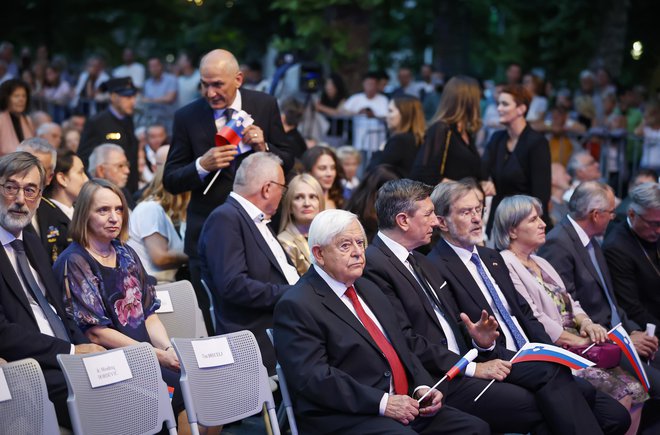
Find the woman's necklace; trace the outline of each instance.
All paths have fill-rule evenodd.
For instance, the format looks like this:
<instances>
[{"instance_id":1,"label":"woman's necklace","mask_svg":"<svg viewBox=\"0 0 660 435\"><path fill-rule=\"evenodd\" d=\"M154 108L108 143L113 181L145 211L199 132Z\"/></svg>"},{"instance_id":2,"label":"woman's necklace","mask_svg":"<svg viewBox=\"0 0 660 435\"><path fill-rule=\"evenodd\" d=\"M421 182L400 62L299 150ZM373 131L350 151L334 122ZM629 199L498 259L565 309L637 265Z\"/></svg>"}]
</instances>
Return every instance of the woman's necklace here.
<instances>
[{"instance_id":1,"label":"woman's necklace","mask_svg":"<svg viewBox=\"0 0 660 435\"><path fill-rule=\"evenodd\" d=\"M91 244L88 248L91 252L99 256L104 259L106 259L110 257L114 252L114 250L111 245L109 252L106 254L104 254L95 250L95 249L91 247Z\"/></svg>"}]
</instances>

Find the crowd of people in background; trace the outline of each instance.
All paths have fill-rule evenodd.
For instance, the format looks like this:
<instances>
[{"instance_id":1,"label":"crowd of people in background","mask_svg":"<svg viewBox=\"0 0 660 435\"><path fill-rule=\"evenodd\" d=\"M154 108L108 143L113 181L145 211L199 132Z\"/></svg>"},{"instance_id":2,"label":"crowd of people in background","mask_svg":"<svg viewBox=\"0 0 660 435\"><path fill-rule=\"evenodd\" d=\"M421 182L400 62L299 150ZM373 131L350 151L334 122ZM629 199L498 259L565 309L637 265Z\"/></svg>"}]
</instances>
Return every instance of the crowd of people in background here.
<instances>
[{"instance_id":1,"label":"crowd of people in background","mask_svg":"<svg viewBox=\"0 0 660 435\"><path fill-rule=\"evenodd\" d=\"M0 175L5 203L43 199L30 218L14 235L30 232L43 246L55 277L68 291L60 303L89 341L98 345L83 352L147 341L155 346L165 381L176 386L179 362L156 315L155 284L187 279L193 282L208 332L223 333L239 329L253 329L270 375L274 374L276 352L290 373L309 368L277 346L277 338L294 346L290 322L314 323L288 307L303 310L294 290L336 277L332 257L367 248L367 277L377 282L382 271L372 269L371 257L394 252L423 291L442 279L430 270L440 270L454 292L466 282L447 267L453 261L490 292L489 278L509 301L503 305L523 324L511 325L493 293L485 297L505 333L499 339L509 352L519 349L518 335L568 347L605 342L605 332L621 320L642 357L653 360L659 341L640 332L647 323L660 323L660 301L653 291L660 287L660 193L660 96L643 87L618 84L604 68L582 71L577 89L555 86L539 67L525 73L519 64L509 64L502 82L457 75L450 77L423 64L416 79L413 69L404 65L392 74L364 70L361 92L350 95L339 73L325 74L318 89L289 90L283 84L290 69L279 69L272 81L262 78L260 65L239 65L231 53L215 49L199 61L183 52L171 62L145 56L146 67L129 47L122 52L122 64L110 67L100 55L89 56L82 71L74 71L65 57L51 55L45 46L16 53L10 42L0 44ZM632 434L639 428L644 404L659 400L654 362L650 393L622 364L585 371L579 377L626 408ZM433 291L410 308L395 288L387 295L394 308L405 311L416 338L431 332L413 314L430 300L438 311L463 312L479 325L480 309L459 295L436 302ZM619 426L609 431L595 406L591 411L569 373L543 373L539 382L562 382L577 408L594 413L604 433L623 433ZM242 109L254 118L238 146L216 143L216 135ZM521 379L510 383L517 401L532 393L542 406L541 388ZM565 411L532 409L521 430L530 431L542 414L547 421ZM275 350L265 335L278 300ZM492 411L478 417L505 431L513 430ZM486 380L507 376L512 365L490 361L506 375L473 371ZM443 369L423 359L411 365L436 375ZM350 241L336 253L331 242L345 232ZM311 409L308 428L322 421L323 411ZM293 392L308 401L308 386L295 383ZM608 297L594 296L583 289L601 286ZM510 270L485 272L494 260ZM177 394L172 402L177 414L183 411L182 398ZM368 285L359 284L358 294L373 292ZM464 406L456 392L451 406ZM462 344L454 341L450 351L457 354ZM438 413L434 399L426 412Z\"/></svg>"}]
</instances>

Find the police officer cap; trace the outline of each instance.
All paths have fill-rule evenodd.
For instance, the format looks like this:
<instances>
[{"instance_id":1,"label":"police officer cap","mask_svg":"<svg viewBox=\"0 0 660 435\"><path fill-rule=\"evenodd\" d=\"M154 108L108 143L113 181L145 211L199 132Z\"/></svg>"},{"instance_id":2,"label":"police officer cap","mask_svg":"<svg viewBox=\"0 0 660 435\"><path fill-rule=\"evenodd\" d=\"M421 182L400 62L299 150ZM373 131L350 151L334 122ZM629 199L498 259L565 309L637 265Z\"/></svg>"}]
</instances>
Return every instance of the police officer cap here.
<instances>
[{"instance_id":1,"label":"police officer cap","mask_svg":"<svg viewBox=\"0 0 660 435\"><path fill-rule=\"evenodd\" d=\"M137 88L133 85L131 77L123 77L121 78L112 78L101 84L100 89L105 92L116 93L122 96L134 96L137 92Z\"/></svg>"}]
</instances>

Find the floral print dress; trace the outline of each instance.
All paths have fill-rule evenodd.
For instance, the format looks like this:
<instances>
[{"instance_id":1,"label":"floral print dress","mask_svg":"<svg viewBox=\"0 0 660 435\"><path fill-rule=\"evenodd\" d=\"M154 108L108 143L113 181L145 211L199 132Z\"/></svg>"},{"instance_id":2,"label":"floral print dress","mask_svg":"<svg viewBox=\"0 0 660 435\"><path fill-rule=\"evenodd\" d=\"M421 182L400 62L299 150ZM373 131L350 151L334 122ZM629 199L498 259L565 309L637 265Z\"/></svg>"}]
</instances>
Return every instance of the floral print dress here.
<instances>
[{"instance_id":1,"label":"floral print dress","mask_svg":"<svg viewBox=\"0 0 660 435\"><path fill-rule=\"evenodd\" d=\"M156 297L155 287L148 282L146 273L135 251L126 245L115 239L112 243L116 253L116 267L108 267L101 264L79 244L74 242L59 256L54 266L54 270L65 292L65 304L67 313L71 315L83 332L94 326L106 326L114 329L137 341L150 342L144 320L160 307L160 302ZM64 279L68 283L68 289L64 284Z\"/></svg>"}]
</instances>

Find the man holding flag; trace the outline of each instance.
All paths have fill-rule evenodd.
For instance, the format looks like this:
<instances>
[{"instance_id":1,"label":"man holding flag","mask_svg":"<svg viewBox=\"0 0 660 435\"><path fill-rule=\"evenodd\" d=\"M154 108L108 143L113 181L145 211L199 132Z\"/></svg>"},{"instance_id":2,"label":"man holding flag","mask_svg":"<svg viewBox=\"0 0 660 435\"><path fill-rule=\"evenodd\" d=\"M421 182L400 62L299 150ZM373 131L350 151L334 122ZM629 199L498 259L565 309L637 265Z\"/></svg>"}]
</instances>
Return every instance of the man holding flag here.
<instances>
[{"instance_id":1,"label":"man holding flag","mask_svg":"<svg viewBox=\"0 0 660 435\"><path fill-rule=\"evenodd\" d=\"M442 392L428 388L434 381L410 349L387 299L376 285L361 277L364 268L366 239L363 228L354 214L341 210L326 210L317 215L310 228L308 240L313 257L310 269L277 303L274 314L274 342L278 359L287 378L299 427L302 433L383 434L490 434L489 426L483 420L442 404Z\"/></svg>"},{"instance_id":2,"label":"man holding flag","mask_svg":"<svg viewBox=\"0 0 660 435\"><path fill-rule=\"evenodd\" d=\"M448 282L448 286L460 309L472 320L480 319L483 310L497 319L500 333L493 353L508 361L530 341L544 343L552 343L543 327L535 318L530 307L514 288L508 269L500 254L493 250L478 246L483 239L482 204L476 183L470 180L438 184L431 196L443 238L435 246L428 258ZM573 377L568 369L562 365L539 362L514 364L507 380L534 392L536 401L553 433L624 433L630 425L630 417L625 408L609 396L596 390L589 384Z\"/></svg>"}]
</instances>

